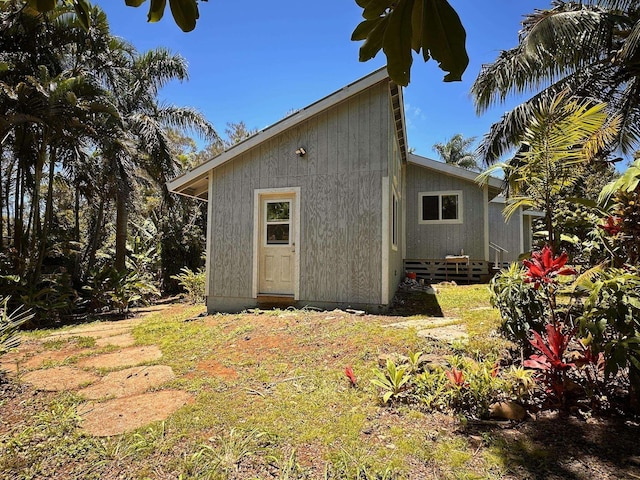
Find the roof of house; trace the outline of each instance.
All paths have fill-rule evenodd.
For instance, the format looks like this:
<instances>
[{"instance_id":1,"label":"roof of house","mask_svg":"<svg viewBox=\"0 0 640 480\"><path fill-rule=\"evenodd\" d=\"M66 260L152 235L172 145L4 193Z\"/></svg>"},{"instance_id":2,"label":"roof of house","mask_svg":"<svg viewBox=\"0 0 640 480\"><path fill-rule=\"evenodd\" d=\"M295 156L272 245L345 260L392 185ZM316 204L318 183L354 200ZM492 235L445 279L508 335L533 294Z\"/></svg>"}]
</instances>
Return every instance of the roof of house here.
<instances>
[{"instance_id":1,"label":"roof of house","mask_svg":"<svg viewBox=\"0 0 640 480\"><path fill-rule=\"evenodd\" d=\"M169 191L204 200L208 199L208 175L211 170L231 160L241 154L257 146L279 134L373 86L384 81L389 82L394 121L398 138L402 159L405 163L407 159L407 148L404 103L402 96L402 89L389 79L386 68L382 68L360 79L290 115L219 154L167 183Z\"/></svg>"},{"instance_id":2,"label":"roof of house","mask_svg":"<svg viewBox=\"0 0 640 480\"><path fill-rule=\"evenodd\" d=\"M413 164L442 173L471 182L475 182L480 173L464 168L425 157L409 153L407 160L409 163ZM488 182L490 199L497 197L502 191L504 187L504 181L496 177L489 177Z\"/></svg>"}]
</instances>

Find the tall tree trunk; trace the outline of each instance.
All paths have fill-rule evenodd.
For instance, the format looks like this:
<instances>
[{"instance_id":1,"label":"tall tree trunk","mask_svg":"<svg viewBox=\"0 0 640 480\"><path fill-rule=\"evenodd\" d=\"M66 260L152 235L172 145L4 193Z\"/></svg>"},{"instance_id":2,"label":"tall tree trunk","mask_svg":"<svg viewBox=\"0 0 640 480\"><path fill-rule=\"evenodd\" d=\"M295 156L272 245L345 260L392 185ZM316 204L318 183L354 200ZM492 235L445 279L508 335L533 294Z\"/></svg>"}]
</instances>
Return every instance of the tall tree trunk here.
<instances>
[{"instance_id":1,"label":"tall tree trunk","mask_svg":"<svg viewBox=\"0 0 640 480\"><path fill-rule=\"evenodd\" d=\"M116 219L115 268L119 271L123 271L125 268L127 231L128 221L128 207L130 192L130 187L126 178L122 180L116 196Z\"/></svg>"},{"instance_id":2,"label":"tall tree trunk","mask_svg":"<svg viewBox=\"0 0 640 480\"><path fill-rule=\"evenodd\" d=\"M11 246L13 237L12 238L11 210L10 212L11 196L11 179L14 174L16 163L15 161L10 163L8 168L7 168L4 188L5 196L6 196L5 203L7 226L6 234L7 240L7 246ZM14 191L17 185L17 175L16 177L16 181L14 185ZM3 214L0 210L0 216Z\"/></svg>"},{"instance_id":3,"label":"tall tree trunk","mask_svg":"<svg viewBox=\"0 0 640 480\"><path fill-rule=\"evenodd\" d=\"M31 236L29 251L37 256L29 256L30 260L30 266L31 282L38 282L39 268L42 262L40 251L43 247L45 240L42 236L42 222L40 216L40 201L41 193L40 191L43 173L47 155L47 147L48 141L46 127L43 131L42 141L35 166L34 179L34 185L32 198L29 224Z\"/></svg>"},{"instance_id":4,"label":"tall tree trunk","mask_svg":"<svg viewBox=\"0 0 640 480\"><path fill-rule=\"evenodd\" d=\"M53 214L53 185L55 174L55 150L53 147L49 157L48 186L44 217L42 228L40 235L40 249L36 264L34 276L37 280L40 276L42 267L48 244L47 239L52 222Z\"/></svg>"},{"instance_id":5,"label":"tall tree trunk","mask_svg":"<svg viewBox=\"0 0 640 480\"><path fill-rule=\"evenodd\" d=\"M95 219L94 229L92 233L91 240L87 248L87 272L90 271L95 263L95 259L100 240L100 235L102 230L104 213L105 200L105 196L102 194Z\"/></svg>"},{"instance_id":6,"label":"tall tree trunk","mask_svg":"<svg viewBox=\"0 0 640 480\"><path fill-rule=\"evenodd\" d=\"M74 193L75 197L74 206L74 241L80 242L80 221L79 216L80 216L79 212L80 206L80 190L76 184Z\"/></svg>"},{"instance_id":7,"label":"tall tree trunk","mask_svg":"<svg viewBox=\"0 0 640 480\"><path fill-rule=\"evenodd\" d=\"M16 186L14 204L14 247L19 257L22 257L24 253L23 250L22 240L24 236L24 195L26 178L23 166L19 161L16 176Z\"/></svg>"},{"instance_id":8,"label":"tall tree trunk","mask_svg":"<svg viewBox=\"0 0 640 480\"><path fill-rule=\"evenodd\" d=\"M4 202L3 179L3 172L5 169L3 163L3 150L0 143L0 250L4 250L4 236L5 232L4 225L4 217L2 213L3 211ZM7 224L9 220L9 217L7 217Z\"/></svg>"}]
</instances>

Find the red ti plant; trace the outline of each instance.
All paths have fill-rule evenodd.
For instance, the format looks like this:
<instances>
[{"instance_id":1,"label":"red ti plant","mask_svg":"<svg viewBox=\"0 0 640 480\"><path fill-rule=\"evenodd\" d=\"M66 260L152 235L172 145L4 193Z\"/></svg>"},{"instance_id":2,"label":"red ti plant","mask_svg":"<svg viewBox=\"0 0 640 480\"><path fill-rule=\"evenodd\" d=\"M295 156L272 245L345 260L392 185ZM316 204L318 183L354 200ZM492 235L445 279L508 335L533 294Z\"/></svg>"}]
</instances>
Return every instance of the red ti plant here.
<instances>
[{"instance_id":1,"label":"red ti plant","mask_svg":"<svg viewBox=\"0 0 640 480\"><path fill-rule=\"evenodd\" d=\"M562 275L572 275L576 273L575 269L565 266L569 256L564 252L560 255L554 256L552 249L549 245L545 245L541 251L536 252L532 252L531 259L522 261L526 269L525 276L525 283L532 283L537 291L541 287L549 307L549 319L551 323L556 324L556 311L555 288L557 281L557 276Z\"/></svg>"},{"instance_id":2,"label":"red ti plant","mask_svg":"<svg viewBox=\"0 0 640 480\"><path fill-rule=\"evenodd\" d=\"M532 355L522 364L526 367L538 370L542 372L547 383L547 392L555 395L559 400L564 401L564 393L565 377L566 371L576 366L572 363L568 363L564 361L564 356L570 341L573 336L573 332L563 333L562 328L562 324L556 324L550 323L546 325L546 342L539 333L532 330L533 339L529 340L532 346L541 353Z\"/></svg>"},{"instance_id":3,"label":"red ti plant","mask_svg":"<svg viewBox=\"0 0 640 480\"><path fill-rule=\"evenodd\" d=\"M610 236L615 236L622 231L622 219L617 216L610 216L604 221L606 222L598 227L602 229Z\"/></svg>"},{"instance_id":4,"label":"red ti plant","mask_svg":"<svg viewBox=\"0 0 640 480\"><path fill-rule=\"evenodd\" d=\"M452 367L451 371L446 371L445 373L450 382L454 386L461 387L465 384L463 372L454 367Z\"/></svg>"},{"instance_id":5,"label":"red ti plant","mask_svg":"<svg viewBox=\"0 0 640 480\"><path fill-rule=\"evenodd\" d=\"M534 284L534 288L538 289L541 285L546 284L555 283L557 275L571 275L576 273L575 269L568 267L564 267L569 257L565 251L560 256L554 256L552 249L546 244L541 251L536 252L532 252L531 259L523 261L524 266L527 268L525 282Z\"/></svg>"},{"instance_id":6,"label":"red ti plant","mask_svg":"<svg viewBox=\"0 0 640 480\"><path fill-rule=\"evenodd\" d=\"M348 379L352 387L355 387L357 383L357 379L351 366L347 366L344 372Z\"/></svg>"}]
</instances>

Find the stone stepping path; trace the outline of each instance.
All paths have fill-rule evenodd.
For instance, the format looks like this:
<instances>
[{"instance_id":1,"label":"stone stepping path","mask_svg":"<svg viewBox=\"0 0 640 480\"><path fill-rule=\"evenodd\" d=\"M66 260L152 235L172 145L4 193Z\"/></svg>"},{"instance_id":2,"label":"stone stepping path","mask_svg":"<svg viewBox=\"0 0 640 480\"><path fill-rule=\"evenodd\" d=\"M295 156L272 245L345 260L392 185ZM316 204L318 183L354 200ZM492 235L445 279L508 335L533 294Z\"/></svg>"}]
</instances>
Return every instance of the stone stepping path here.
<instances>
[{"instance_id":1,"label":"stone stepping path","mask_svg":"<svg viewBox=\"0 0 640 480\"><path fill-rule=\"evenodd\" d=\"M116 435L126 432L131 431L155 421L163 420L183 406L193 401L193 395L180 390L166 390L115 399L99 403L89 402L78 407L78 413L83 419L83 429L89 434L100 437Z\"/></svg>"},{"instance_id":2,"label":"stone stepping path","mask_svg":"<svg viewBox=\"0 0 640 480\"><path fill-rule=\"evenodd\" d=\"M93 384L76 392L81 396L90 400L96 400L107 397L113 397L120 398L140 394L150 389L161 385L175 378L175 374L170 366L157 365L155 366L140 366L109 373L98 382Z\"/></svg>"},{"instance_id":3,"label":"stone stepping path","mask_svg":"<svg viewBox=\"0 0 640 480\"><path fill-rule=\"evenodd\" d=\"M385 325L385 327L410 329L415 327L417 335L421 337L440 341L451 342L457 340L469 338L465 326L459 323L462 319L450 317L423 317L425 318L416 319Z\"/></svg>"},{"instance_id":4,"label":"stone stepping path","mask_svg":"<svg viewBox=\"0 0 640 480\"><path fill-rule=\"evenodd\" d=\"M134 346L135 340L132 334L133 327L144 320L139 318L88 325L83 325L50 335L45 338L23 344L17 352L3 356L0 369L11 373L40 391L75 391L88 400L76 409L83 420L83 429L88 433L98 436L111 436L134 430L155 421L164 419L186 404L192 402L194 397L189 393L178 390L148 391L160 387L176 377L171 367L162 365L145 366L140 364L156 361L162 357L162 351L156 346ZM45 343L70 339L74 337L92 337L96 340L94 348L79 348L71 341L58 350L47 350ZM118 351L90 356L95 350L109 346L118 347ZM56 366L52 368L44 368L48 363L59 364L71 359L75 361L72 366ZM105 369L116 370L101 377L94 369ZM144 313L152 313L168 307L145 308ZM83 357L76 361L74 357Z\"/></svg>"},{"instance_id":5,"label":"stone stepping path","mask_svg":"<svg viewBox=\"0 0 640 480\"><path fill-rule=\"evenodd\" d=\"M22 381L31 385L38 390L47 391L54 391L56 392L76 389L84 385L97 381L100 377L96 374L77 369L73 367L64 366L46 369L36 370L27 373L21 377Z\"/></svg>"},{"instance_id":6,"label":"stone stepping path","mask_svg":"<svg viewBox=\"0 0 640 480\"><path fill-rule=\"evenodd\" d=\"M82 368L120 368L129 367L156 360L162 357L162 353L158 346L149 346L129 347L115 352L88 357L79 361L77 365Z\"/></svg>"}]
</instances>

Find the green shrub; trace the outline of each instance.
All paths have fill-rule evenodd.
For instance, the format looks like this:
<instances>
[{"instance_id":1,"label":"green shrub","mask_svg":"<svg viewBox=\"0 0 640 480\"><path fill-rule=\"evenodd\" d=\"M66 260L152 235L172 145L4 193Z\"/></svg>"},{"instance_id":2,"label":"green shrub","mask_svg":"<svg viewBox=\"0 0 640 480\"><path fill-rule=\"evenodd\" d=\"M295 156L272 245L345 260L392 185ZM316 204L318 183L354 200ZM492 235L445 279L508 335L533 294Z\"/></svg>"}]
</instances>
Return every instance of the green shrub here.
<instances>
[{"instance_id":1,"label":"green shrub","mask_svg":"<svg viewBox=\"0 0 640 480\"><path fill-rule=\"evenodd\" d=\"M21 325L32 318L34 313L21 307L9 313L9 297L5 298L0 298L0 355L3 355L13 348L17 347L20 343L20 339L17 333Z\"/></svg>"},{"instance_id":2,"label":"green shrub","mask_svg":"<svg viewBox=\"0 0 640 480\"><path fill-rule=\"evenodd\" d=\"M546 304L539 291L537 291L531 283L526 283L524 269L517 263L512 263L508 268L501 271L492 279L489 285L490 293L490 300L493 307L499 309L502 319L501 329L507 337L521 345L525 344L531 330L542 332L548 314Z\"/></svg>"},{"instance_id":3,"label":"green shrub","mask_svg":"<svg viewBox=\"0 0 640 480\"><path fill-rule=\"evenodd\" d=\"M205 293L205 272L204 268L200 268L195 272L184 266L179 274L170 277L178 281L180 286L185 290L187 299L191 303L200 303L204 301Z\"/></svg>"},{"instance_id":4,"label":"green shrub","mask_svg":"<svg viewBox=\"0 0 640 480\"><path fill-rule=\"evenodd\" d=\"M139 302L145 304L160 293L153 283L135 272L119 272L111 267L104 267L93 274L89 279L88 284L82 289L90 294L90 307L91 311L114 310L122 314L126 314L131 306Z\"/></svg>"},{"instance_id":5,"label":"green shrub","mask_svg":"<svg viewBox=\"0 0 640 480\"><path fill-rule=\"evenodd\" d=\"M497 366L489 362L477 362L471 358L456 355L447 357L450 368L425 364L420 362L420 352L414 354L410 354L406 363L397 365L392 360L387 360L386 368L373 370L375 377L370 381L380 388L383 402L403 401L416 404L431 411L450 411L467 414L478 417L488 417L491 404L505 400L523 400L533 389L532 371L514 367L501 372Z\"/></svg>"},{"instance_id":6,"label":"green shrub","mask_svg":"<svg viewBox=\"0 0 640 480\"><path fill-rule=\"evenodd\" d=\"M469 414L476 417L488 417L490 408L493 403L506 400L521 400L532 391L534 384L531 378L532 372L519 368L514 367L501 373L497 367L486 362L478 363L467 357L450 357L451 370L440 369L424 372L416 377L414 393L414 397L429 410L446 410Z\"/></svg>"},{"instance_id":7,"label":"green shrub","mask_svg":"<svg viewBox=\"0 0 640 480\"><path fill-rule=\"evenodd\" d=\"M590 293L585 301L583 314L578 320L581 335L588 337L591 350L594 355L604 353L605 365L605 373L608 377L616 374L622 369L628 369L633 384L639 385L640 379L640 277L635 269L625 270L613 268L598 272L593 279L582 278L578 286Z\"/></svg>"}]
</instances>

